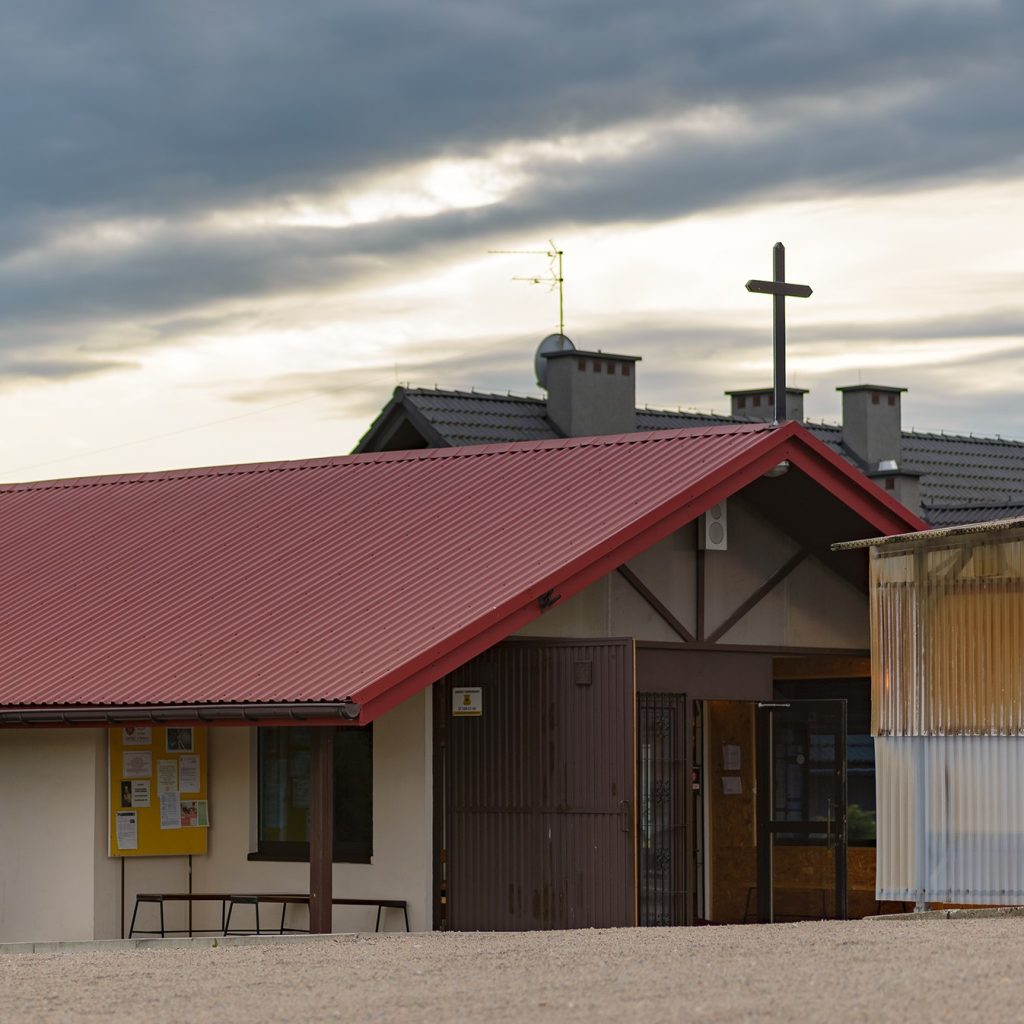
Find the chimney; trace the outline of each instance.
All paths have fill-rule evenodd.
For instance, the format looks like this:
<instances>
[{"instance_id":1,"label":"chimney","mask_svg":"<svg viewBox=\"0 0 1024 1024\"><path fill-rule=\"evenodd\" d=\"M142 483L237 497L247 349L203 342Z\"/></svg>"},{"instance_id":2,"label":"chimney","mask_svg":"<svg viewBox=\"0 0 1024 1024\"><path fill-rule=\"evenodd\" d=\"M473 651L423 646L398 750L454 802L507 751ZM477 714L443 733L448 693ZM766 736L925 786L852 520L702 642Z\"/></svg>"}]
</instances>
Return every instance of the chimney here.
<instances>
[{"instance_id":1,"label":"chimney","mask_svg":"<svg viewBox=\"0 0 1024 1024\"><path fill-rule=\"evenodd\" d=\"M759 421L775 421L774 398L774 388L766 388L729 391L724 392L731 398L731 413L733 417ZM786 388L787 402L786 415L780 419L804 421L804 396L808 389Z\"/></svg>"},{"instance_id":2,"label":"chimney","mask_svg":"<svg viewBox=\"0 0 1024 1024\"><path fill-rule=\"evenodd\" d=\"M547 414L552 423L566 436L585 436L634 432L636 428L635 383L635 365L641 357L569 349L545 353L547 364L544 385L548 390Z\"/></svg>"},{"instance_id":3,"label":"chimney","mask_svg":"<svg viewBox=\"0 0 1024 1024\"><path fill-rule=\"evenodd\" d=\"M842 394L842 444L861 464L866 475L908 508L920 515L921 511L919 482L920 474L905 469L902 464L901 394L907 389L875 385L858 385L837 388Z\"/></svg>"}]
</instances>

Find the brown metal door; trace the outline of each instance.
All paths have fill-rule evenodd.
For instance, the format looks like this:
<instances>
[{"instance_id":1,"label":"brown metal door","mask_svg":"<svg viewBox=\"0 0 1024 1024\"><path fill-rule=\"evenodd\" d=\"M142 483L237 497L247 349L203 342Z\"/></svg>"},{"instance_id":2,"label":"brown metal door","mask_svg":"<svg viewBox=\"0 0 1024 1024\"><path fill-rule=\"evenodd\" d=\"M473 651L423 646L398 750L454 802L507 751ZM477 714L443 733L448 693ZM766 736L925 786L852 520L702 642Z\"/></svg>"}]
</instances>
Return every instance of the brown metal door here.
<instances>
[{"instance_id":1,"label":"brown metal door","mask_svg":"<svg viewBox=\"0 0 1024 1024\"><path fill-rule=\"evenodd\" d=\"M626 926L636 923L634 792L634 653L632 640L555 641L525 640L505 641L447 678L445 688L446 862L448 927L460 930L510 930Z\"/></svg>"}]
</instances>

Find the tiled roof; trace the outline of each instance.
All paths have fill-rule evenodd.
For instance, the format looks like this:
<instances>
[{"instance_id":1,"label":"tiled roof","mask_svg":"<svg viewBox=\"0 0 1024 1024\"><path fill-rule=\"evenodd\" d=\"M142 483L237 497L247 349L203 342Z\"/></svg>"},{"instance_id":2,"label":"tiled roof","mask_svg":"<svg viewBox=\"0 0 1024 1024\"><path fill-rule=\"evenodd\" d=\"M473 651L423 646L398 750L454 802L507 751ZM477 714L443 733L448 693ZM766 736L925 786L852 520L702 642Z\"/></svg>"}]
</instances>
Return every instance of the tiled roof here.
<instances>
[{"instance_id":1,"label":"tiled roof","mask_svg":"<svg viewBox=\"0 0 1024 1024\"><path fill-rule=\"evenodd\" d=\"M1000 439L904 431L902 469L919 474L924 518L933 526L947 526L1024 515L1024 442ZM559 435L547 419L544 399L472 392L420 389L397 389L394 402L410 405L422 415L437 434L433 442L456 446L514 440L553 438ZM751 421L707 413L643 409L636 410L638 431L674 429ZM807 422L807 429L855 467L863 468L842 443L841 426Z\"/></svg>"},{"instance_id":2,"label":"tiled roof","mask_svg":"<svg viewBox=\"0 0 1024 1024\"><path fill-rule=\"evenodd\" d=\"M314 460L0 486L0 587L8 599L0 604L0 719L44 710L350 702L362 707L361 721L369 721L537 617L549 603L572 595L788 459L860 517L854 535L904 532L922 524L888 496L865 481L799 425L731 425L726 427L383 453ZM552 528L567 495L571 495L571 530Z\"/></svg>"}]
</instances>

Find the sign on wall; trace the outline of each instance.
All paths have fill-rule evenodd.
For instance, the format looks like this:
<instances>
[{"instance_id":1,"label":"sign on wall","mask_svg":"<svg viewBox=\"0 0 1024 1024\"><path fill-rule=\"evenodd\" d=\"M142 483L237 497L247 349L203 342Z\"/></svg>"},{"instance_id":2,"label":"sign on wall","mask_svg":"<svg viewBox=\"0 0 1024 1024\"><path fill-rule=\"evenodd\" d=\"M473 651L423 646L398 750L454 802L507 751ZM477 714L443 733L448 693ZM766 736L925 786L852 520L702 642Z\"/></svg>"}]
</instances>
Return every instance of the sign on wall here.
<instances>
[{"instance_id":1,"label":"sign on wall","mask_svg":"<svg viewBox=\"0 0 1024 1024\"><path fill-rule=\"evenodd\" d=\"M207 735L204 727L132 725L108 730L109 824L108 852L110 856L162 856L206 853L209 821L209 804L207 790Z\"/></svg>"}]
</instances>

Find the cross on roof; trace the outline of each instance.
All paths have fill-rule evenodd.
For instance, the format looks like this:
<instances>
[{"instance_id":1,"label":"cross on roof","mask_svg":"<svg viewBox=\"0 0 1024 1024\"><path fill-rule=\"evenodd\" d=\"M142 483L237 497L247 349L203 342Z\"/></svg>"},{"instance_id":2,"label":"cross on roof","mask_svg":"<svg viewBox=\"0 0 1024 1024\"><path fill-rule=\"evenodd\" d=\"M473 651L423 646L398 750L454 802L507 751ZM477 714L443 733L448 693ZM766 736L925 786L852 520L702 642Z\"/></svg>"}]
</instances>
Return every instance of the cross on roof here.
<instances>
[{"instance_id":1,"label":"cross on roof","mask_svg":"<svg viewBox=\"0 0 1024 1024\"><path fill-rule=\"evenodd\" d=\"M785 247L780 241L773 246L773 280L748 280L746 287L747 291L772 295L773 299L774 399L774 417L776 422L786 419L785 319L785 297L807 298L813 293L809 286L785 282Z\"/></svg>"}]
</instances>

